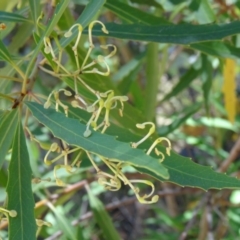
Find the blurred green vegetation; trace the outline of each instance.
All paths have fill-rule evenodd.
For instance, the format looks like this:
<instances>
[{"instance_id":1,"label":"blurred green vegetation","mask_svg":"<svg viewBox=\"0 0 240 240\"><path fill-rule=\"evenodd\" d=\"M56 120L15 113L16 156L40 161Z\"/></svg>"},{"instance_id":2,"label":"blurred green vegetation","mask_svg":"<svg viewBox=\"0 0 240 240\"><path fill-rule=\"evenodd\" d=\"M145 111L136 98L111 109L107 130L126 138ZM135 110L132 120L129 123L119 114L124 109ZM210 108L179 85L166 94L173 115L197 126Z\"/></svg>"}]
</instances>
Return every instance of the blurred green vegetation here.
<instances>
[{"instance_id":1,"label":"blurred green vegetation","mask_svg":"<svg viewBox=\"0 0 240 240\"><path fill-rule=\"evenodd\" d=\"M0 1L0 189L0 239L33 240L37 229L37 239L106 240L136 240L215 239L234 240L239 238L240 210L239 156L240 148L239 132L240 128L239 88L240 8L240 0L190 0L186 1L164 0L136 0L26 1ZM57 63L46 52L45 37L49 37L56 54L63 49L62 61L65 68L72 72L78 68L72 47L77 34L75 29L71 37L65 39L64 34L76 23L80 23L84 29L78 48L78 59L82 62L89 48L87 27L94 19L104 23L109 33L102 33L100 24L93 27L94 45L90 57L95 60L110 53L100 46L110 44L117 47L117 53L110 58L105 59L111 75L83 74L82 78L87 85L99 92L105 92L111 89L118 95L128 96L129 101L124 104L123 118L116 109L111 111L111 125L103 136L95 153L103 153L105 146L121 141L124 150L129 147L132 158L126 160L128 164L121 169L127 178L133 181L137 179L152 181L155 187L155 194L159 196L159 202L148 205L139 203L132 189L124 183L118 192L106 190L99 182L99 177L84 151L80 149L70 154L70 162L78 158L78 164L71 173L62 168L57 171L57 178L54 179L54 166L44 165L44 158L52 143L56 141L63 150L64 146L61 140L54 137L61 135L62 140L77 141L74 137L63 130L70 121L52 133L52 128L39 119L44 117L44 108L38 116L29 103L25 105L23 101L34 101L43 105L53 90L64 89L73 93L77 90L82 99L89 104L96 100L94 93L78 82L75 88L73 78L52 76L40 67L44 66L49 71L58 69ZM137 141L148 131L136 128L136 123L140 123L152 120L156 125L156 136L167 137L172 143L173 152L159 166L159 176L152 165L147 163L143 159L156 160L153 155L142 157L137 165L137 152L130 148L130 143ZM92 115L85 110L73 108L70 103L75 99L60 93L60 98L65 105L69 107L68 115L70 119L78 119L83 127ZM9 222L4 217L1 207L11 210L16 209L18 213L17 218L9 217ZM95 156L93 161L103 171L109 172L99 157ZM141 195L150 191L150 187L137 182ZM64 111L60 108L59 121L64 124ZM119 152L114 154L112 147L113 158L124 160ZM65 183L65 187L58 186L55 181L58 178ZM145 150L153 140L152 138L140 147ZM45 111L46 117L54 118L49 109ZM164 174L166 168L170 174L169 182ZM45 220L36 226L34 219ZM166 145L158 147L165 154ZM40 64L44 57L49 64ZM106 153L103 157L110 158L112 154ZM91 148L94 144L94 140L87 146ZM104 72L104 63L99 68ZM112 136L118 137L111 142Z\"/></svg>"}]
</instances>

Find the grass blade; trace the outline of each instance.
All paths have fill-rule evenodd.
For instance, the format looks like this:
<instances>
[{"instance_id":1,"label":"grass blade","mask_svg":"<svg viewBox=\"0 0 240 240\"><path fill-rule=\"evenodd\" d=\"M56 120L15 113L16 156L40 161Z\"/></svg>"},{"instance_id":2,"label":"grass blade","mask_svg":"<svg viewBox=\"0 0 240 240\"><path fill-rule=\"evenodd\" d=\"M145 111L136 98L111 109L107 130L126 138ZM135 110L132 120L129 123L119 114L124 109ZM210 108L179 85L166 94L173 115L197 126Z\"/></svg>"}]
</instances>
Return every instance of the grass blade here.
<instances>
[{"instance_id":1,"label":"grass blade","mask_svg":"<svg viewBox=\"0 0 240 240\"><path fill-rule=\"evenodd\" d=\"M0 41L0 57L1 59L6 61L7 62L12 63L12 60L10 54L5 46L1 40Z\"/></svg>"},{"instance_id":2,"label":"grass blade","mask_svg":"<svg viewBox=\"0 0 240 240\"><path fill-rule=\"evenodd\" d=\"M186 88L189 87L190 83L197 78L200 73L200 70L195 70L194 68L190 68L180 79L178 83L173 87L172 91L165 96L160 102L163 102L169 99L174 96L175 96Z\"/></svg>"},{"instance_id":3,"label":"grass blade","mask_svg":"<svg viewBox=\"0 0 240 240\"><path fill-rule=\"evenodd\" d=\"M0 21L5 22L30 22L32 21L24 17L19 14L18 14L4 11L0 11Z\"/></svg>"},{"instance_id":4,"label":"grass blade","mask_svg":"<svg viewBox=\"0 0 240 240\"><path fill-rule=\"evenodd\" d=\"M104 206L102 202L96 197L93 194L89 188L88 190L88 194L89 198L90 206L93 212L95 220L101 229L105 237L105 239L108 239L121 240L121 239L113 224L112 220L109 215L106 211Z\"/></svg>"},{"instance_id":5,"label":"grass blade","mask_svg":"<svg viewBox=\"0 0 240 240\"><path fill-rule=\"evenodd\" d=\"M31 13L35 26L37 25L37 21L40 11L41 7L40 9L40 1L29 0L29 4L31 12Z\"/></svg>"}]
</instances>

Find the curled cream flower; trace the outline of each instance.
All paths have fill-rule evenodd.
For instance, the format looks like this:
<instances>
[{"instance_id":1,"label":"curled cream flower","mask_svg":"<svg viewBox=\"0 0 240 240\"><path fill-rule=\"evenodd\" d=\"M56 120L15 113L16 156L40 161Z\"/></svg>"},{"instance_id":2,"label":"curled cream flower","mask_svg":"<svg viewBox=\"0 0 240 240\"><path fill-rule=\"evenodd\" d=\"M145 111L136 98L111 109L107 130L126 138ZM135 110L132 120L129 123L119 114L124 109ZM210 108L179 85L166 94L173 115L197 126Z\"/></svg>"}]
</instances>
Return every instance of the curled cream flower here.
<instances>
[{"instance_id":1,"label":"curled cream flower","mask_svg":"<svg viewBox=\"0 0 240 240\"><path fill-rule=\"evenodd\" d=\"M12 217L16 217L17 216L17 212L14 210L8 210L4 208L0 207L0 213L4 214L8 219L8 216Z\"/></svg>"},{"instance_id":2,"label":"curled cream flower","mask_svg":"<svg viewBox=\"0 0 240 240\"><path fill-rule=\"evenodd\" d=\"M69 173L73 173L72 168L72 166L68 165L55 165L54 168L54 177L57 185L60 186L65 186L65 184L61 179L57 177L57 170L65 168L64 169Z\"/></svg>"},{"instance_id":3,"label":"curled cream flower","mask_svg":"<svg viewBox=\"0 0 240 240\"><path fill-rule=\"evenodd\" d=\"M45 225L46 226L50 227L53 225L51 223L40 219L36 219L36 225L39 227L41 227Z\"/></svg>"},{"instance_id":4,"label":"curled cream flower","mask_svg":"<svg viewBox=\"0 0 240 240\"><path fill-rule=\"evenodd\" d=\"M156 145L162 142L162 141L166 141L168 145L167 149L166 147L166 152L168 156L170 156L171 146L171 142L165 137L159 137L161 138L157 138L154 142L149 149L146 154L149 155ZM157 151L158 156L159 155L159 151Z\"/></svg>"},{"instance_id":5,"label":"curled cream flower","mask_svg":"<svg viewBox=\"0 0 240 240\"><path fill-rule=\"evenodd\" d=\"M64 168L68 173L73 173L73 166L77 164L78 164L79 160L78 159L81 153L79 152L78 154L71 165L69 165L68 160L68 155L76 151L80 150L79 146L70 150L67 145L63 140L62 142L64 149L61 150L57 143L53 143L50 148L46 154L44 158L44 162L46 165L50 165L59 160L63 158L64 160L64 164L59 164L54 166L54 177L58 186L63 186L65 185L63 181L57 177L57 170ZM48 157L51 152L55 152L60 153L59 155L51 160L48 159Z\"/></svg>"},{"instance_id":6,"label":"curled cream flower","mask_svg":"<svg viewBox=\"0 0 240 240\"><path fill-rule=\"evenodd\" d=\"M77 47L79 43L83 29L82 25L77 23L78 24L75 24L63 35L67 38L71 37L73 28L75 28L75 26L78 30L78 35L74 45L72 48L72 49L74 53L75 59L77 66L78 69L80 69L79 60L78 54Z\"/></svg>"},{"instance_id":7,"label":"curled cream flower","mask_svg":"<svg viewBox=\"0 0 240 240\"><path fill-rule=\"evenodd\" d=\"M72 93L69 91L64 89L60 89L56 91L55 90L50 93L47 100L44 105L44 109L45 107L46 109L50 107L51 105L51 97L53 94L55 101L55 108L57 112L59 110L59 106L61 106L64 110L66 116L68 116L68 106L65 105L60 101L59 96L59 92L63 92L65 96L72 96Z\"/></svg>"},{"instance_id":8,"label":"curled cream flower","mask_svg":"<svg viewBox=\"0 0 240 240\"><path fill-rule=\"evenodd\" d=\"M94 21L90 23L89 26L88 30L89 38L89 48L84 60L82 65L81 68L83 70L85 65L86 65L88 59L92 50L94 47L94 46L92 38L92 30L94 25L98 23L98 24L102 25L102 31L107 34L108 34L108 32L104 24L100 21Z\"/></svg>"},{"instance_id":9,"label":"curled cream flower","mask_svg":"<svg viewBox=\"0 0 240 240\"><path fill-rule=\"evenodd\" d=\"M157 202L159 198L158 195L153 195L155 189L154 184L147 180L130 180L126 177L122 171L123 166L128 165L128 164L115 160L112 161L107 159L100 155L97 155L106 165L111 171L113 175L103 172L97 167L96 167L94 162L94 167L97 171L98 180L99 184L103 185L105 189L111 190L112 191L116 191L120 189L121 187L121 180L124 184L125 185L129 185L131 189L132 189L138 200L140 202L144 204L149 204ZM132 183L140 183L145 184L151 187L151 192L142 196L141 197L139 188L135 187ZM91 162L94 160L90 158Z\"/></svg>"},{"instance_id":10,"label":"curled cream flower","mask_svg":"<svg viewBox=\"0 0 240 240\"><path fill-rule=\"evenodd\" d=\"M146 122L141 124L136 124L137 128L144 129L146 125L150 125L151 126L148 133L147 133L145 137L142 138L142 139L135 143L132 143L132 147L135 148L142 143L154 133L156 128L154 123L150 122Z\"/></svg>"},{"instance_id":11,"label":"curled cream flower","mask_svg":"<svg viewBox=\"0 0 240 240\"><path fill-rule=\"evenodd\" d=\"M110 174L100 171L101 172L97 173L98 181L99 184L103 186L104 186L105 189L112 191L118 191L121 187L121 182L116 175L114 176Z\"/></svg>"}]
</instances>

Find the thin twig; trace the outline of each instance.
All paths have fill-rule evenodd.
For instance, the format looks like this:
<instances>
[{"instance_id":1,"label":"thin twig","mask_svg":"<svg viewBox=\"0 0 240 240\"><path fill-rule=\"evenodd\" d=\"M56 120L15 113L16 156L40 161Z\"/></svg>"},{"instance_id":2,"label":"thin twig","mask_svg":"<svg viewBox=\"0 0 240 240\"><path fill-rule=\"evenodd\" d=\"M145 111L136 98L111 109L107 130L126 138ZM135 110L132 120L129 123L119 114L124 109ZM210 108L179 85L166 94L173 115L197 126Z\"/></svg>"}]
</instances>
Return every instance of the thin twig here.
<instances>
[{"instance_id":1,"label":"thin twig","mask_svg":"<svg viewBox=\"0 0 240 240\"><path fill-rule=\"evenodd\" d=\"M231 163L236 160L239 155L240 155L240 136L237 141L231 150L228 157L221 165L218 170L220 172L226 172Z\"/></svg>"},{"instance_id":2,"label":"thin twig","mask_svg":"<svg viewBox=\"0 0 240 240\"><path fill-rule=\"evenodd\" d=\"M193 226L195 222L197 215L202 208L206 203L208 200L210 196L210 193L206 193L204 197L201 200L195 209L194 208L193 214L191 219L187 224L184 230L181 234L179 238L179 240L183 240L187 239L187 236L189 231Z\"/></svg>"}]
</instances>

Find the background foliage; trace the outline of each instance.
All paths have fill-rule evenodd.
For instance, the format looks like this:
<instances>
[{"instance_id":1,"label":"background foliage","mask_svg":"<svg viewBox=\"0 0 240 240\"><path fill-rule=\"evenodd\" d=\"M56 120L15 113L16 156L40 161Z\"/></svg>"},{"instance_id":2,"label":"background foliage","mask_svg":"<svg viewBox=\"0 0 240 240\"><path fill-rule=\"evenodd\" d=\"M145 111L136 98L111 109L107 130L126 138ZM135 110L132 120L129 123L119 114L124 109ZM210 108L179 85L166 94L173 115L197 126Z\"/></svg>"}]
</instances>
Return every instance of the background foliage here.
<instances>
[{"instance_id":1,"label":"background foliage","mask_svg":"<svg viewBox=\"0 0 240 240\"><path fill-rule=\"evenodd\" d=\"M240 126L239 113L239 90L238 71L240 36L239 8L240 1L203 0L193 1L157 0L145 1L139 0L41 1L9 1L1 0L0 5L0 209L0 239L49 239L183 239L239 239L239 192L240 183L238 177L240 142L238 134ZM124 105L123 118L115 108L111 112L111 125L104 134L95 131L88 139L82 136L91 114L83 109L73 108L70 104L73 98L60 93L60 98L69 109L67 118L62 110L56 112L53 107L46 110L43 106L52 90L65 89L74 93L74 82L72 77L55 77L43 71L40 62L45 57L49 63L47 70L57 70L57 64L46 51L45 37L50 37L55 53L60 49L64 49L62 62L69 71L74 71L77 67L72 47L77 36L76 28L68 39L63 35L77 22L85 29L78 47L79 61L83 61L89 47L87 26L94 20L101 20L105 25L109 34L103 33L99 24L93 27L94 47L90 57L95 60L100 55L107 55L108 51L99 46L113 43L117 48L117 54L106 60L111 72L109 76L94 74L83 74L82 78L87 85L100 92L114 90L115 95L127 95L129 99ZM62 143L59 139L110 160L117 160L128 164L122 170L129 180L144 179L154 183L156 193L160 198L158 202L150 205L140 204L131 189L124 185L118 192L107 191L98 181L98 177L85 153L79 150L71 154L70 161L78 157L81 162L72 173L59 169L56 176L67 185L60 187L56 184L53 174L55 167L44 164L44 157L53 142ZM158 136L171 139L173 150L160 164L155 154L145 155L146 150ZM149 129L137 129L135 124L147 121L156 122L156 134L137 149L132 149L130 143L138 141ZM96 96L78 82L77 87L79 93L88 104L94 103ZM3 219L3 209L18 211L16 216ZM109 171L99 158L95 157L95 164L104 171ZM139 183L140 193L148 193L150 188ZM157 147L165 154L166 146Z\"/></svg>"}]
</instances>

